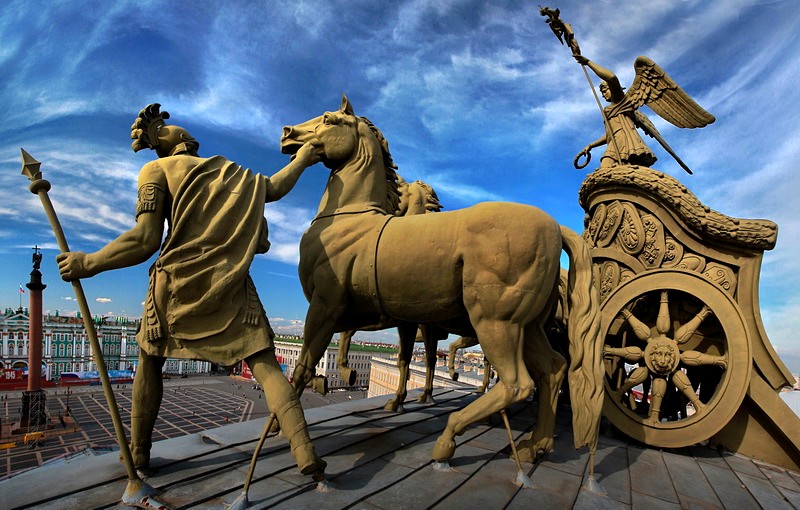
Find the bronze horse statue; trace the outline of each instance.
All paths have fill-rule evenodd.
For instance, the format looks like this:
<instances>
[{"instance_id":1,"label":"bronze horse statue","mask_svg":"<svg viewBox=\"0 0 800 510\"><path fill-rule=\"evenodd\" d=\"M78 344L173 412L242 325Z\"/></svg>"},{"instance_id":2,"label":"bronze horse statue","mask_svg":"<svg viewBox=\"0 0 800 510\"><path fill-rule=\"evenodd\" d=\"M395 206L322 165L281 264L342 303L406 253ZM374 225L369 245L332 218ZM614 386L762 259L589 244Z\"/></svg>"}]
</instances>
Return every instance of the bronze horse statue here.
<instances>
[{"instance_id":1,"label":"bronze horse statue","mask_svg":"<svg viewBox=\"0 0 800 510\"><path fill-rule=\"evenodd\" d=\"M438 342L449 337L447 332L433 326L420 325L412 344L410 335L406 334L401 335L398 347L398 358L397 363L399 375L395 397L386 402L385 409L392 411L401 411L406 397L410 363L415 342L424 344L426 355L425 363L426 369L425 383L417 401L424 403L433 401L432 397ZM435 191L432 187L420 180L408 183L398 175L398 202L394 215L401 216L441 212L442 206ZM348 356L351 340L356 331L350 330L339 334L338 363L339 377L351 386L355 384L357 373L349 367Z\"/></svg>"},{"instance_id":2,"label":"bronze horse statue","mask_svg":"<svg viewBox=\"0 0 800 510\"><path fill-rule=\"evenodd\" d=\"M299 273L303 290L310 303L304 330L304 342L292 379L298 392L307 385L335 332L374 327L398 327L402 335L414 335L418 324L432 325L461 336L476 336L499 376L499 382L477 400L449 416L446 427L431 452L435 462L445 463L455 454L455 438L471 424L531 396L537 383L541 392L537 427L519 446L533 458L552 450L557 397L565 372L569 376L575 446L589 445L592 461L596 447L603 396L599 296L593 283L590 254L582 238L536 207L512 203L482 203L462 210L399 217L392 214L397 198L397 173L384 136L367 118L357 116L345 96L339 109L297 125L284 127L281 143L282 152L292 154L307 141L315 145L330 174L317 214L301 240ZM556 307L562 247L570 257L569 314L569 364L549 345L543 326Z\"/></svg>"}]
</instances>

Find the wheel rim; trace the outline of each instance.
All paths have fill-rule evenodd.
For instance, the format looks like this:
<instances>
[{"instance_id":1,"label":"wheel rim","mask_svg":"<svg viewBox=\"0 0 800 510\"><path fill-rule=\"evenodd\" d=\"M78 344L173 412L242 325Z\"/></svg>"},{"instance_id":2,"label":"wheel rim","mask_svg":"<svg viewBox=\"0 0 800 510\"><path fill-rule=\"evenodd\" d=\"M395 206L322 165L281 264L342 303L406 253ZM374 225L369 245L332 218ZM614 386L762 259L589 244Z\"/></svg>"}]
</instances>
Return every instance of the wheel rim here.
<instances>
[{"instance_id":1,"label":"wheel rim","mask_svg":"<svg viewBox=\"0 0 800 510\"><path fill-rule=\"evenodd\" d=\"M604 403L604 413L614 425L627 435L648 445L664 447L683 447L708 439L727 424L741 404L749 382L751 360L750 343L745 323L735 301L719 287L697 273L672 269L649 271L631 279L616 289L602 305L606 399Z\"/></svg>"}]
</instances>

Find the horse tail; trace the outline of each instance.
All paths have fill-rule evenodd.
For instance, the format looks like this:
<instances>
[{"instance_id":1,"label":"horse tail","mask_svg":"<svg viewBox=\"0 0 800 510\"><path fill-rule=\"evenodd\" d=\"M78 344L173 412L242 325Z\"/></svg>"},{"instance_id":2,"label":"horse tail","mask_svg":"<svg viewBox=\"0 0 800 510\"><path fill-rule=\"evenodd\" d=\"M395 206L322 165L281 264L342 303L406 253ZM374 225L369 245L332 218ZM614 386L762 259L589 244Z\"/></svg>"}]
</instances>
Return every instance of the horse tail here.
<instances>
[{"instance_id":1,"label":"horse tail","mask_svg":"<svg viewBox=\"0 0 800 510\"><path fill-rule=\"evenodd\" d=\"M602 356L603 350L603 340L601 336L600 300L598 290L593 281L592 261L587 245L575 232L561 225L562 244L569 257L569 279L563 306L566 319L570 360L568 375L573 418L574 443L576 448L587 445L593 453L597 446L600 419L604 397Z\"/></svg>"}]
</instances>

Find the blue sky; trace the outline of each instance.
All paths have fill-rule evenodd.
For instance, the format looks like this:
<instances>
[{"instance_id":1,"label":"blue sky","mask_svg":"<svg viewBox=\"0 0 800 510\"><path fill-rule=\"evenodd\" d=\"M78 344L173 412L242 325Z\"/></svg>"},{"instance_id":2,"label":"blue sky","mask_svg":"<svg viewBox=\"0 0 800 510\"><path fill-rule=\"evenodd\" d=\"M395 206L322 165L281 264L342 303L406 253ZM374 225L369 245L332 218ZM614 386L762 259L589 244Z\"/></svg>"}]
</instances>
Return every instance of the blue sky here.
<instances>
[{"instance_id":1,"label":"blue sky","mask_svg":"<svg viewBox=\"0 0 800 510\"><path fill-rule=\"evenodd\" d=\"M385 133L402 176L431 183L448 210L492 199L536 204L573 229L582 231L584 214L576 199L585 172L572 169L573 155L602 133L602 120L580 69L546 26L534 1L376 1L148 2L26 2L6 3L0 22L0 246L0 307L19 306L19 284L29 281L31 246L44 248L45 310L73 313L77 307L69 285L59 280L54 259L57 249L40 205L20 173L20 146L42 162L42 172L53 185L51 195L72 250L95 251L134 224L137 170L155 154L130 151L129 128L140 108L156 101L201 142L200 155L220 154L268 175L288 163L277 147L281 128L337 108L342 92L347 93L357 113L368 117ZM778 246L765 255L760 284L762 318L769 337L792 369L799 372L800 284L795 258L800 249L799 129L796 114L800 100L800 11L792 1L552 1L574 29L584 54L616 72L625 87L633 80L633 61L639 54L651 57L718 120L703 130L679 130L650 115L666 139L696 174L688 176L653 142L659 160L654 167L680 179L709 207L732 216L770 219L779 224ZM266 208L273 250L253 263L252 274L276 330L288 332L302 323L306 307L296 274L298 238L312 219L328 173L320 164L307 170L293 192ZM133 268L102 274L83 282L94 314L139 316L146 287L148 262ZM377 337L394 339L394 331Z\"/></svg>"}]
</instances>

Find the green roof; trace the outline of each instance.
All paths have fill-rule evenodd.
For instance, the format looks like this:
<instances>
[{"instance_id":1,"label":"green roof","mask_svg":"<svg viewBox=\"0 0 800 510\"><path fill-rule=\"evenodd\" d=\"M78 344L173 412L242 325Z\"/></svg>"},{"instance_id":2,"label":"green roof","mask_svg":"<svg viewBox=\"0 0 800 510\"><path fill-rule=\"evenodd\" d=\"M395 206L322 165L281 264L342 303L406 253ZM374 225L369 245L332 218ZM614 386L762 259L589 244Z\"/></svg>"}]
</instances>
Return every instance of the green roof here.
<instances>
[{"instance_id":1,"label":"green roof","mask_svg":"<svg viewBox=\"0 0 800 510\"><path fill-rule=\"evenodd\" d=\"M354 342L351 342L350 347L350 351L357 352L393 353L397 351L397 347L366 345ZM275 340L289 343L302 344L304 340L292 337L285 337L280 335L276 335ZM333 341L329 344L329 348L338 348L338 341Z\"/></svg>"}]
</instances>

